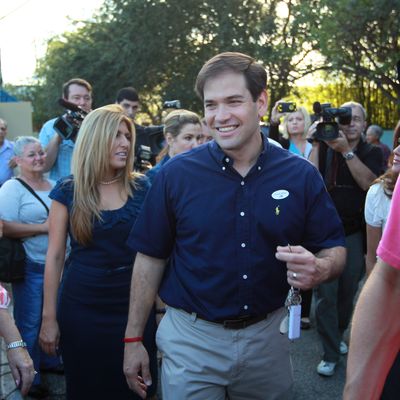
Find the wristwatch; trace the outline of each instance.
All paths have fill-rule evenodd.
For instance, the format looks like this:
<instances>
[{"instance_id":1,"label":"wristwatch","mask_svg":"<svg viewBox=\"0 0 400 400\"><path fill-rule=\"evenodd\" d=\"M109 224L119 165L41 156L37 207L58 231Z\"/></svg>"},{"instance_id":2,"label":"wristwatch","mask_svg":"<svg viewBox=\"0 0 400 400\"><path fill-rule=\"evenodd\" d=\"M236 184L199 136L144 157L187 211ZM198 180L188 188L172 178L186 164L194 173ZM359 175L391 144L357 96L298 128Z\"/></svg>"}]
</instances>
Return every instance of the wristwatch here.
<instances>
[{"instance_id":1,"label":"wristwatch","mask_svg":"<svg viewBox=\"0 0 400 400\"><path fill-rule=\"evenodd\" d=\"M344 153L341 155L343 156L345 160L349 160L353 159L355 155L353 151L348 151L350 152Z\"/></svg>"},{"instance_id":2,"label":"wristwatch","mask_svg":"<svg viewBox=\"0 0 400 400\"><path fill-rule=\"evenodd\" d=\"M27 345L25 341L21 340L17 341L10 342L7 346L7 350L16 349L14 348L23 347L23 348L27 347Z\"/></svg>"}]
</instances>

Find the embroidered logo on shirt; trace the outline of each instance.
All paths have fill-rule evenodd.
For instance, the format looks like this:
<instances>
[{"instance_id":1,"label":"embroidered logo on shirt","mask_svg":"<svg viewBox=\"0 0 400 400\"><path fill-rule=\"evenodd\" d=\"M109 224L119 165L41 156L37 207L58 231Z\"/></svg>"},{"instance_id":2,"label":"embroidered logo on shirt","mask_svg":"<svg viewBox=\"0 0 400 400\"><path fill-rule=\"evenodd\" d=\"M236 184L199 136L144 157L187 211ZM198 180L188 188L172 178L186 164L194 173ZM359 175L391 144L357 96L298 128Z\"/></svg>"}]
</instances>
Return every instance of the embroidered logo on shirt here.
<instances>
[{"instance_id":1,"label":"embroidered logo on shirt","mask_svg":"<svg viewBox=\"0 0 400 400\"><path fill-rule=\"evenodd\" d=\"M286 190L285 190L281 189L283 190L278 190L272 193L271 196L273 199L277 200L281 200L287 198L289 196L289 192Z\"/></svg>"}]
</instances>

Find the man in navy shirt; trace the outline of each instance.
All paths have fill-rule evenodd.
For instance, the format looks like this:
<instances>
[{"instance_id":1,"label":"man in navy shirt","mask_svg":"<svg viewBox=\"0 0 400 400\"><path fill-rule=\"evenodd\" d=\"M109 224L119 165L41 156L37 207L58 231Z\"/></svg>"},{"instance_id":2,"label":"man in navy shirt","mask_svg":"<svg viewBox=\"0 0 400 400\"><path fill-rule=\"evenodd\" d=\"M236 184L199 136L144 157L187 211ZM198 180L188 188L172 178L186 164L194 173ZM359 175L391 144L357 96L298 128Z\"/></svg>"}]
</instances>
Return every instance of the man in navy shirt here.
<instances>
[{"instance_id":1,"label":"man in navy shirt","mask_svg":"<svg viewBox=\"0 0 400 400\"><path fill-rule=\"evenodd\" d=\"M204 103L206 122L216 140L175 157L164 166L156 178L127 243L138 252L134 266L129 317L126 332L124 370L129 386L145 399L146 386L151 382L147 355L141 341L144 325L157 293L168 306L157 333L157 343L163 355L162 372L163 399L250 399L284 399L292 397L292 376L287 337L279 333L279 326L285 314L284 303L290 284L303 290L340 275L345 259L344 238L340 220L318 172L309 162L268 143L260 132L259 119L267 110L266 75L264 68L250 57L239 53L221 53L205 63L197 78L196 89Z\"/></svg>"}]
</instances>

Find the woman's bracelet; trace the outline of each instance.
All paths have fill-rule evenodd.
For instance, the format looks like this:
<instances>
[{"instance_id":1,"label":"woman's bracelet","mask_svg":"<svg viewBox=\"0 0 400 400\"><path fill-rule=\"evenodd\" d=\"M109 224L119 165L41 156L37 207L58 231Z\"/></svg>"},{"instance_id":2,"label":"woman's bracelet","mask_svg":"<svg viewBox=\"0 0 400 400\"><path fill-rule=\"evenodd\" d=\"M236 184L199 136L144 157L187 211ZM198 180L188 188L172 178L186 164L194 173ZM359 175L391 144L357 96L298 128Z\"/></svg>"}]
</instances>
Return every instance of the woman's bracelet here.
<instances>
[{"instance_id":1,"label":"woman's bracelet","mask_svg":"<svg viewBox=\"0 0 400 400\"><path fill-rule=\"evenodd\" d=\"M143 341L143 337L134 337L130 338L124 338L123 341L125 343L130 343L141 342Z\"/></svg>"}]
</instances>

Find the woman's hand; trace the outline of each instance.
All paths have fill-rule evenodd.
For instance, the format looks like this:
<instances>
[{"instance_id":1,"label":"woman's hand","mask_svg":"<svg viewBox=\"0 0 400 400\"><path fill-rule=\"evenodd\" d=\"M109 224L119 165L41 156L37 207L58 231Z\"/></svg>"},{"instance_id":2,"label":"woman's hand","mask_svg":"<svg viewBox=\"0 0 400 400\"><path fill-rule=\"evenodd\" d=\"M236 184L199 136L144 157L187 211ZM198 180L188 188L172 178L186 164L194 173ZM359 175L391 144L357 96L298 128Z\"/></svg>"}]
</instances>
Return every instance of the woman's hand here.
<instances>
[{"instance_id":1,"label":"woman's hand","mask_svg":"<svg viewBox=\"0 0 400 400\"><path fill-rule=\"evenodd\" d=\"M50 319L48 320L44 318L42 322L41 328L39 336L39 342L40 346L44 352L55 357L57 354L60 334L58 324L55 319Z\"/></svg>"},{"instance_id":2,"label":"woman's hand","mask_svg":"<svg viewBox=\"0 0 400 400\"><path fill-rule=\"evenodd\" d=\"M284 113L280 113L278 110L278 106L279 104L285 102L282 100L278 100L275 104L271 112L271 114L270 123L274 125L278 125L280 120L284 115Z\"/></svg>"},{"instance_id":3,"label":"woman's hand","mask_svg":"<svg viewBox=\"0 0 400 400\"><path fill-rule=\"evenodd\" d=\"M32 383L36 373L34 370L33 362L28 352L25 348L20 347L8 350L7 351L7 356L11 372L17 387L19 388L23 396L27 395Z\"/></svg>"}]
</instances>

